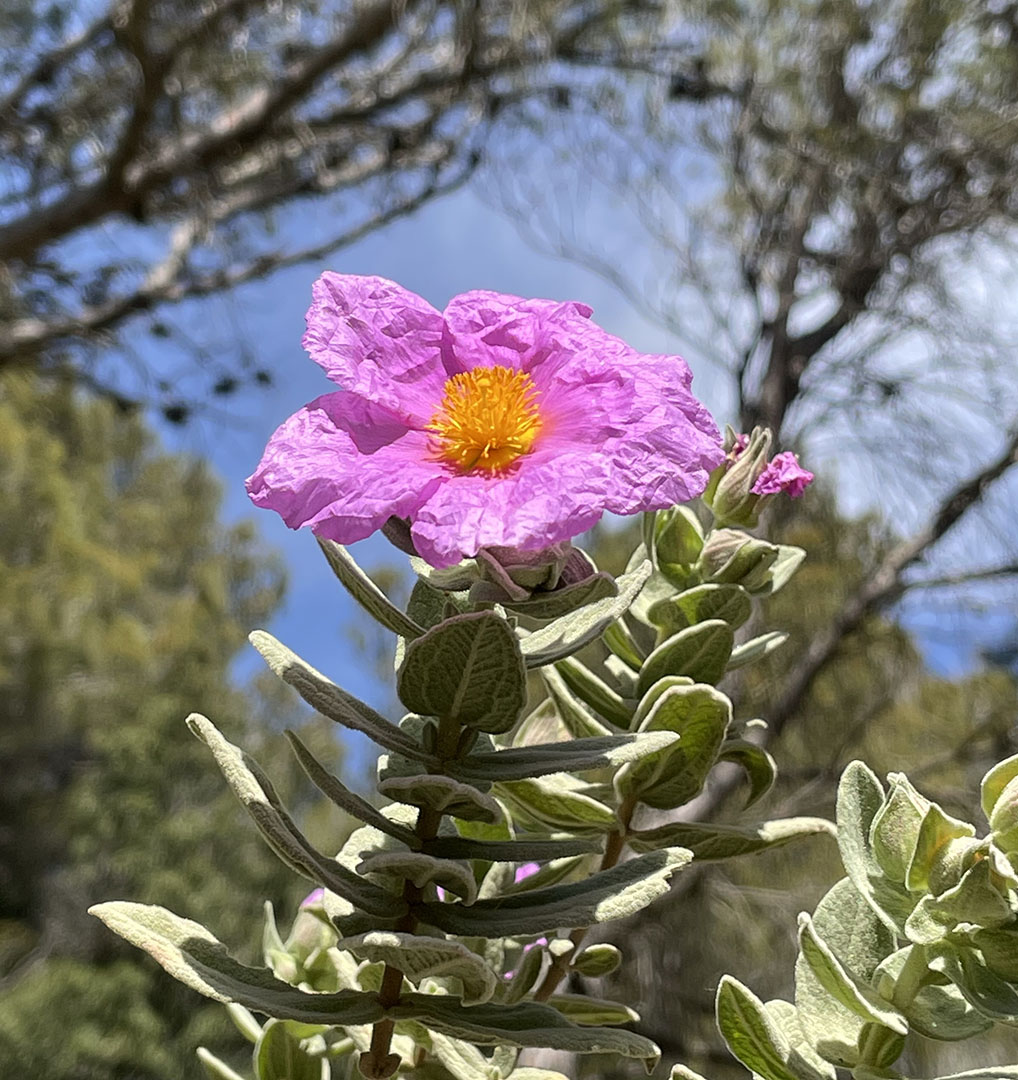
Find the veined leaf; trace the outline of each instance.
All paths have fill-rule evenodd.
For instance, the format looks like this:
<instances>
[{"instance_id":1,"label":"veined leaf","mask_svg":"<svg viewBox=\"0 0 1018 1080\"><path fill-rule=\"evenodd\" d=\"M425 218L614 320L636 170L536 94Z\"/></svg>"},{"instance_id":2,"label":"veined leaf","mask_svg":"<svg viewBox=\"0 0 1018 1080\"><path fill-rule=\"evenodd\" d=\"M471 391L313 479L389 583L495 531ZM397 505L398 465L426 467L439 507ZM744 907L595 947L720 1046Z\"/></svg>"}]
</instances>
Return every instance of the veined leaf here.
<instances>
[{"instance_id":1,"label":"veined leaf","mask_svg":"<svg viewBox=\"0 0 1018 1080\"><path fill-rule=\"evenodd\" d=\"M542 826L578 832L605 832L613 830L618 825L615 811L601 802L568 786L572 778L563 773L496 784L497 794L507 802L515 813Z\"/></svg>"},{"instance_id":2,"label":"veined leaf","mask_svg":"<svg viewBox=\"0 0 1018 1080\"><path fill-rule=\"evenodd\" d=\"M432 762L433 758L416 742L370 707L344 691L265 631L254 631L248 638L275 674L298 692L302 698L318 712L337 723L366 735L381 746L417 760Z\"/></svg>"},{"instance_id":3,"label":"veined leaf","mask_svg":"<svg viewBox=\"0 0 1018 1080\"><path fill-rule=\"evenodd\" d=\"M548 592L533 592L527 599L507 602L506 607L513 612L540 620L557 618L606 598L617 596L617 587L614 577L604 572L598 572L584 579Z\"/></svg>"},{"instance_id":4,"label":"veined leaf","mask_svg":"<svg viewBox=\"0 0 1018 1080\"><path fill-rule=\"evenodd\" d=\"M464 820L479 821L494 824L502 820L502 809L494 798L472 786L443 775L422 774L408 777L389 776L377 785L378 791L386 797L407 805L438 811Z\"/></svg>"},{"instance_id":5,"label":"veined leaf","mask_svg":"<svg viewBox=\"0 0 1018 1080\"><path fill-rule=\"evenodd\" d=\"M584 927L621 918L640 910L668 891L670 878L690 861L690 853L681 848L646 854L580 881L557 885L478 902L469 907L457 904L423 903L420 907L425 922L458 936L499 937L538 934L555 927Z\"/></svg>"},{"instance_id":6,"label":"veined leaf","mask_svg":"<svg viewBox=\"0 0 1018 1080\"><path fill-rule=\"evenodd\" d=\"M782 646L788 639L789 635L782 631L772 631L746 641L733 649L727 664L727 670L731 671L764 658Z\"/></svg>"},{"instance_id":7,"label":"veined leaf","mask_svg":"<svg viewBox=\"0 0 1018 1080\"><path fill-rule=\"evenodd\" d=\"M723 744L718 755L718 760L734 762L742 767L746 773L750 784L750 793L745 804L747 808L756 802L769 791L775 780L777 771L774 760L767 750L758 744L744 739L730 739Z\"/></svg>"},{"instance_id":8,"label":"veined leaf","mask_svg":"<svg viewBox=\"0 0 1018 1080\"><path fill-rule=\"evenodd\" d=\"M467 781L513 781L563 772L577 773L604 768L614 768L663 750L677 742L678 736L669 731L656 731L645 734L612 735L517 747L486 753L475 753L459 761L446 763L449 773Z\"/></svg>"},{"instance_id":9,"label":"veined leaf","mask_svg":"<svg viewBox=\"0 0 1018 1080\"><path fill-rule=\"evenodd\" d=\"M511 629L504 619L489 610L455 616L438 625L407 645L405 657L398 673L397 692L406 707L420 714L443 717L492 733L506 732L515 724L526 702L526 678L519 646Z\"/></svg>"},{"instance_id":10,"label":"veined leaf","mask_svg":"<svg viewBox=\"0 0 1018 1080\"><path fill-rule=\"evenodd\" d=\"M719 985L716 1002L717 1025L732 1054L750 1070L765 1080L803 1080L786 1064L792 1050L789 1042L767 1014L761 1001L746 987L730 976L724 975Z\"/></svg>"},{"instance_id":11,"label":"veined leaf","mask_svg":"<svg viewBox=\"0 0 1018 1080\"><path fill-rule=\"evenodd\" d=\"M619 578L617 582L619 592L617 596L605 598L553 621L546 626L522 639L521 646L527 668L539 667L564 659L599 637L618 618L625 613L651 574L652 568L650 561L644 561L639 567Z\"/></svg>"},{"instance_id":12,"label":"veined leaf","mask_svg":"<svg viewBox=\"0 0 1018 1080\"><path fill-rule=\"evenodd\" d=\"M899 1011L883 999L865 982L857 978L844 967L827 944L817 932L809 916L803 913L799 921L799 942L803 957L821 986L838 1002L865 1021L884 1026L903 1036L908 1033L908 1024Z\"/></svg>"},{"instance_id":13,"label":"veined leaf","mask_svg":"<svg viewBox=\"0 0 1018 1080\"><path fill-rule=\"evenodd\" d=\"M208 719L193 713L187 720L188 727L212 752L227 782L241 801L268 843L284 862L297 872L336 893L369 914L381 917L399 916L407 909L401 899L364 880L334 860L317 851L301 833L286 812L260 767L239 748L228 742Z\"/></svg>"},{"instance_id":14,"label":"veined leaf","mask_svg":"<svg viewBox=\"0 0 1018 1080\"><path fill-rule=\"evenodd\" d=\"M656 647L647 658L640 673L637 690L640 697L656 682L669 675L684 675L699 683L714 684L720 680L731 656L734 640L733 632L728 623L718 619L712 619L681 630Z\"/></svg>"},{"instance_id":15,"label":"veined leaf","mask_svg":"<svg viewBox=\"0 0 1018 1080\"><path fill-rule=\"evenodd\" d=\"M402 886L402 881L409 880L420 889L432 884L462 898L465 903L471 903L476 899L477 891L473 874L468 864L439 858L419 852L400 851L384 852L369 853L357 867L357 872L362 875L376 875L393 880L394 885Z\"/></svg>"},{"instance_id":16,"label":"veined leaf","mask_svg":"<svg viewBox=\"0 0 1018 1080\"><path fill-rule=\"evenodd\" d=\"M636 1011L621 1003L592 997L584 994L556 994L548 999L548 1004L576 1023L586 1025L618 1025L638 1022L641 1018Z\"/></svg>"},{"instance_id":17,"label":"veined leaf","mask_svg":"<svg viewBox=\"0 0 1018 1080\"><path fill-rule=\"evenodd\" d=\"M836 836L835 825L823 818L797 817L764 822L756 826L746 827L679 822L670 823L653 829L632 831L629 835L629 845L637 852L655 850L661 847L681 846L690 850L698 861L720 860L760 852L804 837L822 834Z\"/></svg>"},{"instance_id":18,"label":"veined leaf","mask_svg":"<svg viewBox=\"0 0 1018 1080\"><path fill-rule=\"evenodd\" d=\"M371 1024L384 1017L384 1010L374 995L348 990L333 994L309 994L288 986L274 977L268 969L247 967L231 957L224 946L204 927L159 907L114 900L88 909L118 935L147 952L172 976L200 994L224 1003L235 1002L255 1011L279 1019L293 1019L309 1023L348 1025Z\"/></svg>"},{"instance_id":19,"label":"veined leaf","mask_svg":"<svg viewBox=\"0 0 1018 1080\"><path fill-rule=\"evenodd\" d=\"M752 603L747 591L737 584L703 584L657 602L649 608L648 617L659 629L662 640L681 630L705 621L719 619L725 621L734 630L741 626L751 615Z\"/></svg>"},{"instance_id":20,"label":"veined leaf","mask_svg":"<svg viewBox=\"0 0 1018 1080\"><path fill-rule=\"evenodd\" d=\"M934 970L946 975L971 1005L980 1013L992 1020L1010 1024L1018 1024L1018 988L993 973L975 950L964 947L957 947L946 944L938 945L929 966Z\"/></svg>"},{"instance_id":21,"label":"veined leaf","mask_svg":"<svg viewBox=\"0 0 1018 1080\"><path fill-rule=\"evenodd\" d=\"M420 636L424 631L389 600L358 565L345 547L333 541L315 537L335 575L358 603L378 622L399 636L410 639Z\"/></svg>"}]
</instances>

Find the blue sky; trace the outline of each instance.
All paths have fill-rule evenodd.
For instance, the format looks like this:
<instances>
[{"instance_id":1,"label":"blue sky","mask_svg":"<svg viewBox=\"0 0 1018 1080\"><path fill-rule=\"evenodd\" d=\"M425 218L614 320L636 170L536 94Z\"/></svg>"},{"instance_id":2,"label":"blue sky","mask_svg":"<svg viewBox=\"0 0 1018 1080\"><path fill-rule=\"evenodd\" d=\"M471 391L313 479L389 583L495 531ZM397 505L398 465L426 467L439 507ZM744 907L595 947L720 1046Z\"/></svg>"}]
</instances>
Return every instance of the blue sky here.
<instances>
[{"instance_id":1,"label":"blue sky","mask_svg":"<svg viewBox=\"0 0 1018 1080\"><path fill-rule=\"evenodd\" d=\"M286 602L268 628L302 656L360 697L381 705L386 695L372 668L346 635L351 622L362 618L333 577L309 533L290 531L274 513L256 510L248 502L242 482L252 472L273 429L293 411L333 386L300 346L312 281L322 269L390 277L441 308L456 293L480 287L523 295L582 300L592 305L599 324L647 352L681 351L674 336L639 313L614 287L583 267L532 250L513 223L468 188L441 199L334 255L325 266L299 266L247 286L217 304L228 305L231 322L240 327L257 349L257 362L271 371L275 382L269 391L247 396L238 421L216 425L205 421L163 432L169 445L206 456L224 480L226 518L254 517L266 542L281 551L288 567L289 585ZM923 639L929 659L941 672L955 674L973 664L975 641L971 626L945 640L936 633L944 624L921 604L909 618ZM722 422L725 418L726 386L707 370L694 370L694 389ZM355 546L355 554L366 567L401 558L385 541L375 537ZM259 663L252 650L238 661L238 672L254 671ZM326 213L325 204L309 211L309 229L328 226L314 217Z\"/></svg>"}]
</instances>

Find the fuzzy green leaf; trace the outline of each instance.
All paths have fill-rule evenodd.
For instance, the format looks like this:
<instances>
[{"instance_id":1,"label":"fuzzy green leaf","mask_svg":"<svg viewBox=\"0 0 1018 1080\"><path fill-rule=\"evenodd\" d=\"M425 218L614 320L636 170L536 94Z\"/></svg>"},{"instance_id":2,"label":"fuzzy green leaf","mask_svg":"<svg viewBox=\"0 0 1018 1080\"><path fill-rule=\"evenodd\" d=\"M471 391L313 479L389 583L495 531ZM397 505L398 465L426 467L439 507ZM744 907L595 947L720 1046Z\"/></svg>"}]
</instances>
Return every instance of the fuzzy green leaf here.
<instances>
[{"instance_id":1,"label":"fuzzy green leaf","mask_svg":"<svg viewBox=\"0 0 1018 1080\"><path fill-rule=\"evenodd\" d=\"M792 1072L806 1080L836 1080L836 1072L832 1065L820 1056L804 1034L796 1007L790 1002L779 999L772 999L764 1003L764 1009L769 1019L788 1041L790 1048L787 1063Z\"/></svg>"},{"instance_id":2,"label":"fuzzy green leaf","mask_svg":"<svg viewBox=\"0 0 1018 1080\"><path fill-rule=\"evenodd\" d=\"M248 638L275 674L298 692L302 698L318 712L337 723L366 735L384 748L424 761L433 760L421 746L370 707L344 691L265 631L254 631Z\"/></svg>"},{"instance_id":3,"label":"fuzzy green leaf","mask_svg":"<svg viewBox=\"0 0 1018 1080\"><path fill-rule=\"evenodd\" d=\"M905 881L906 887L912 892L924 892L929 890L932 881L938 884L945 880L959 880L962 870L962 861L976 842L971 839L975 833L974 826L946 814L936 803L931 803L921 821L911 858L907 867ZM931 891L942 892L942 887Z\"/></svg>"},{"instance_id":4,"label":"fuzzy green leaf","mask_svg":"<svg viewBox=\"0 0 1018 1080\"><path fill-rule=\"evenodd\" d=\"M799 921L799 943L803 958L824 990L843 1006L867 1022L882 1025L901 1035L907 1034L908 1028L907 1023L899 1011L881 998L866 982L857 978L842 965L829 946L817 932L809 915L803 913Z\"/></svg>"},{"instance_id":5,"label":"fuzzy green leaf","mask_svg":"<svg viewBox=\"0 0 1018 1080\"><path fill-rule=\"evenodd\" d=\"M364 799L348 789L321 764L293 731L287 729L284 733L303 770L321 792L343 811L365 824L369 824L412 847L418 846L419 841L414 832L390 820Z\"/></svg>"},{"instance_id":6,"label":"fuzzy green leaf","mask_svg":"<svg viewBox=\"0 0 1018 1080\"><path fill-rule=\"evenodd\" d=\"M644 662L637 685L638 696L642 696L654 683L668 675L684 675L699 683L714 684L721 679L732 652L734 637L731 627L723 620L713 619L682 629L653 650Z\"/></svg>"},{"instance_id":7,"label":"fuzzy green leaf","mask_svg":"<svg viewBox=\"0 0 1018 1080\"><path fill-rule=\"evenodd\" d=\"M658 628L663 638L689 627L710 620L724 620L733 630L744 624L752 612L752 603L748 593L741 586L732 584L703 584L655 603L648 610L649 620Z\"/></svg>"},{"instance_id":8,"label":"fuzzy green leaf","mask_svg":"<svg viewBox=\"0 0 1018 1080\"><path fill-rule=\"evenodd\" d=\"M786 1064L791 1052L791 1045L777 1026L772 1022L759 998L741 983L726 974L719 984L716 1002L716 1012L718 1027L732 1054L750 1070L765 1080L803 1080Z\"/></svg>"},{"instance_id":9,"label":"fuzzy green leaf","mask_svg":"<svg viewBox=\"0 0 1018 1080\"><path fill-rule=\"evenodd\" d=\"M405 903L384 890L364 881L345 867L316 850L297 828L286 812L260 767L239 748L228 742L208 719L193 713L186 721L190 730L209 747L229 785L241 801L267 842L287 865L310 880L333 891L368 914L383 917L400 916L406 909Z\"/></svg>"},{"instance_id":10,"label":"fuzzy green leaf","mask_svg":"<svg viewBox=\"0 0 1018 1080\"><path fill-rule=\"evenodd\" d=\"M527 599L509 602L505 605L515 613L539 620L555 619L594 603L617 595L618 588L614 578L605 572L598 572L580 581L545 593L539 592L532 593Z\"/></svg>"},{"instance_id":11,"label":"fuzzy green leaf","mask_svg":"<svg viewBox=\"0 0 1018 1080\"><path fill-rule=\"evenodd\" d=\"M991 818L995 806L1006 786L1018 776L1018 755L1014 755L1000 762L988 771L982 779L980 787L981 793L981 805L987 821Z\"/></svg>"},{"instance_id":12,"label":"fuzzy green leaf","mask_svg":"<svg viewBox=\"0 0 1018 1080\"><path fill-rule=\"evenodd\" d=\"M497 794L508 803L515 813L536 824L551 828L587 832L607 832L616 828L617 820L614 810L597 800L570 786L575 781L564 773L496 784Z\"/></svg>"},{"instance_id":13,"label":"fuzzy green leaf","mask_svg":"<svg viewBox=\"0 0 1018 1080\"><path fill-rule=\"evenodd\" d=\"M463 986L462 1000L466 1006L489 1000L497 987L499 981L496 975L481 958L461 944L455 941L412 934L383 931L374 931L355 937L341 939L337 945L338 950L352 952L358 959L373 962L380 962L399 969L410 982L417 987L424 978L456 978Z\"/></svg>"},{"instance_id":14,"label":"fuzzy green leaf","mask_svg":"<svg viewBox=\"0 0 1018 1080\"><path fill-rule=\"evenodd\" d=\"M617 619L626 612L651 574L652 568L649 561L645 561L638 567L617 580L618 596L605 598L560 618L524 638L521 644L527 668L539 667L562 660L596 639Z\"/></svg>"},{"instance_id":15,"label":"fuzzy green leaf","mask_svg":"<svg viewBox=\"0 0 1018 1080\"><path fill-rule=\"evenodd\" d=\"M644 1060L649 1069L659 1061L660 1051L649 1039L617 1028L582 1027L573 1023L548 1005L535 1002L523 1002L513 1005L487 1003L464 1008L456 998L440 995L406 994L386 1014L393 1019L418 1019L429 1028L478 1045L500 1045L549 1048L579 1053L612 1053Z\"/></svg>"},{"instance_id":16,"label":"fuzzy green leaf","mask_svg":"<svg viewBox=\"0 0 1018 1080\"><path fill-rule=\"evenodd\" d=\"M416 776L389 776L378 783L378 791L384 796L400 803L440 812L465 820L486 822L494 824L502 820L502 811L495 799L472 786L446 776L431 774L423 774Z\"/></svg>"},{"instance_id":17,"label":"fuzzy green leaf","mask_svg":"<svg viewBox=\"0 0 1018 1080\"><path fill-rule=\"evenodd\" d=\"M762 659L778 649L788 640L788 633L781 631L772 631L751 639L734 648L727 665L727 670L731 671Z\"/></svg>"},{"instance_id":18,"label":"fuzzy green leaf","mask_svg":"<svg viewBox=\"0 0 1018 1080\"><path fill-rule=\"evenodd\" d=\"M397 691L405 706L419 714L443 717L492 733L506 732L515 724L526 702L526 677L518 643L507 622L494 612L484 611L459 615L445 621L408 644L397 678Z\"/></svg>"},{"instance_id":19,"label":"fuzzy green leaf","mask_svg":"<svg viewBox=\"0 0 1018 1080\"><path fill-rule=\"evenodd\" d=\"M543 776L560 772L577 773L605 768L615 768L665 750L676 743L677 737L669 731L655 731L648 734L611 735L518 747L487 753L474 753L460 761L446 763L449 773L467 781L511 781Z\"/></svg>"},{"instance_id":20,"label":"fuzzy green leaf","mask_svg":"<svg viewBox=\"0 0 1018 1080\"><path fill-rule=\"evenodd\" d=\"M378 876L392 881L393 887L401 890L403 881L408 880L421 889L432 884L463 899L464 903L472 903L476 897L476 883L470 867L465 863L439 858L419 852L382 851L368 854L357 867L358 874Z\"/></svg>"},{"instance_id":21,"label":"fuzzy green leaf","mask_svg":"<svg viewBox=\"0 0 1018 1080\"><path fill-rule=\"evenodd\" d=\"M489 900L480 900L473 905L423 903L421 907L424 921L454 935L492 937L538 934L555 927L584 927L625 917L643 908L668 892L670 878L690 861L690 853L681 848L643 855L580 881L531 890Z\"/></svg>"},{"instance_id":22,"label":"fuzzy green leaf","mask_svg":"<svg viewBox=\"0 0 1018 1080\"><path fill-rule=\"evenodd\" d=\"M748 827L679 822L670 823L653 829L632 831L629 835L629 845L637 852L655 850L661 847L681 846L692 851L695 859L699 861L720 860L764 851L803 837L818 835L836 836L834 824L822 818L797 817L785 819L777 819Z\"/></svg>"},{"instance_id":23,"label":"fuzzy green leaf","mask_svg":"<svg viewBox=\"0 0 1018 1080\"><path fill-rule=\"evenodd\" d=\"M384 1018L384 1010L374 995L348 990L332 994L308 994L279 982L268 969L247 967L231 957L224 946L204 927L159 907L120 901L98 904L88 910L117 934L148 953L173 977L198 993L223 1003L237 1002L254 1011L279 1019L293 1019L309 1023L348 1025L369 1024Z\"/></svg>"},{"instance_id":24,"label":"fuzzy green leaf","mask_svg":"<svg viewBox=\"0 0 1018 1080\"><path fill-rule=\"evenodd\" d=\"M541 671L542 678L558 715L567 731L575 738L609 736L612 730L595 717L586 704L576 698L567 686L566 681L555 666L545 666Z\"/></svg>"},{"instance_id":25,"label":"fuzzy green leaf","mask_svg":"<svg viewBox=\"0 0 1018 1080\"><path fill-rule=\"evenodd\" d=\"M966 923L989 930L1014 921L1014 915L1008 899L997 886L989 859L982 859L968 870L957 885L937 896L926 895L921 899L905 923L905 932L910 941L920 944L932 944L944 937L959 923Z\"/></svg>"},{"instance_id":26,"label":"fuzzy green leaf","mask_svg":"<svg viewBox=\"0 0 1018 1080\"><path fill-rule=\"evenodd\" d=\"M548 999L548 1004L576 1023L586 1025L618 1025L639 1022L640 1016L636 1011L621 1003L596 998L580 994L556 994Z\"/></svg>"},{"instance_id":27,"label":"fuzzy green leaf","mask_svg":"<svg viewBox=\"0 0 1018 1080\"><path fill-rule=\"evenodd\" d=\"M936 946L936 953L930 961L930 968L947 976L971 1005L984 1016L995 1021L1011 1024L1018 1024L1018 988L994 973L975 950L963 947L956 947L944 943Z\"/></svg>"},{"instance_id":28,"label":"fuzzy green leaf","mask_svg":"<svg viewBox=\"0 0 1018 1080\"><path fill-rule=\"evenodd\" d=\"M670 809L687 803L701 791L708 775L716 762L732 717L731 703L727 697L709 685L674 686L660 695L640 727L643 732L665 731L677 734L679 742L622 768L614 781L620 794L637 796L641 802L658 809Z\"/></svg>"},{"instance_id":29,"label":"fuzzy green leaf","mask_svg":"<svg viewBox=\"0 0 1018 1080\"><path fill-rule=\"evenodd\" d=\"M382 592L358 565L345 547L333 541L317 537L316 538L333 572L352 596L376 621L401 637L412 639L424 634L424 630L388 600Z\"/></svg>"},{"instance_id":30,"label":"fuzzy green leaf","mask_svg":"<svg viewBox=\"0 0 1018 1080\"><path fill-rule=\"evenodd\" d=\"M616 946L606 943L597 943L584 949L576 956L571 965L578 973L588 977L599 977L609 974L617 969L621 963L622 955L620 951Z\"/></svg>"}]
</instances>

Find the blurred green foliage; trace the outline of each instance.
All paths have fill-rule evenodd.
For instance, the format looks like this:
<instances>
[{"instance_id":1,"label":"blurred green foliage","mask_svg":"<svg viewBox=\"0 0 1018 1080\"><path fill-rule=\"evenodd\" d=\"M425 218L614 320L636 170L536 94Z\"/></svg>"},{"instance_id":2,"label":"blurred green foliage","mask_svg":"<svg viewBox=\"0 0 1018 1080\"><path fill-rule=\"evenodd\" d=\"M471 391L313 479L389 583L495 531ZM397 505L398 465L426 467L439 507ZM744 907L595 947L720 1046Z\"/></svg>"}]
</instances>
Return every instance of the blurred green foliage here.
<instances>
[{"instance_id":1,"label":"blurred green foliage","mask_svg":"<svg viewBox=\"0 0 1018 1080\"><path fill-rule=\"evenodd\" d=\"M183 990L85 914L90 903L112 896L162 902L184 915L208 921L224 938L253 956L263 897L290 911L303 887L265 848L203 748L183 727L188 712L201 709L272 762L281 792L306 822L308 798L279 734L280 720L297 727L324 760L337 762L336 748L326 721L310 722L273 678L254 693L235 687L229 670L250 629L265 622L282 596L280 563L258 544L251 524L225 526L219 519L219 488L204 464L161 452L138 419L22 372L0 378L0 906L0 1075L68 1080L168 1080L201 1075L192 1050L200 1041L226 1052L241 1044L222 1010ZM337 815L323 816L317 800L309 829L319 842L338 846L347 829Z\"/></svg>"}]
</instances>

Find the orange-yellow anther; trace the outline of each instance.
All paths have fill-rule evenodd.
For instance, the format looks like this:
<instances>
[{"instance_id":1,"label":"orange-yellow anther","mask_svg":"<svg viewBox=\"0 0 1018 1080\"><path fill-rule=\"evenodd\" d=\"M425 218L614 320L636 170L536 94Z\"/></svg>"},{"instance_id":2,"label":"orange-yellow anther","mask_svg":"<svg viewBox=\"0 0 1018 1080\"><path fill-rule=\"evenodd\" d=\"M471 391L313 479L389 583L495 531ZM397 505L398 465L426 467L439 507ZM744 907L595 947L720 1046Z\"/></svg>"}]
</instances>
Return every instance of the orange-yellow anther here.
<instances>
[{"instance_id":1,"label":"orange-yellow anther","mask_svg":"<svg viewBox=\"0 0 1018 1080\"><path fill-rule=\"evenodd\" d=\"M539 394L529 375L503 366L477 368L450 378L445 383L443 400L428 429L436 435L436 449L441 458L457 465L466 473L476 468L491 471L502 469L530 451L541 425L536 399Z\"/></svg>"}]
</instances>

